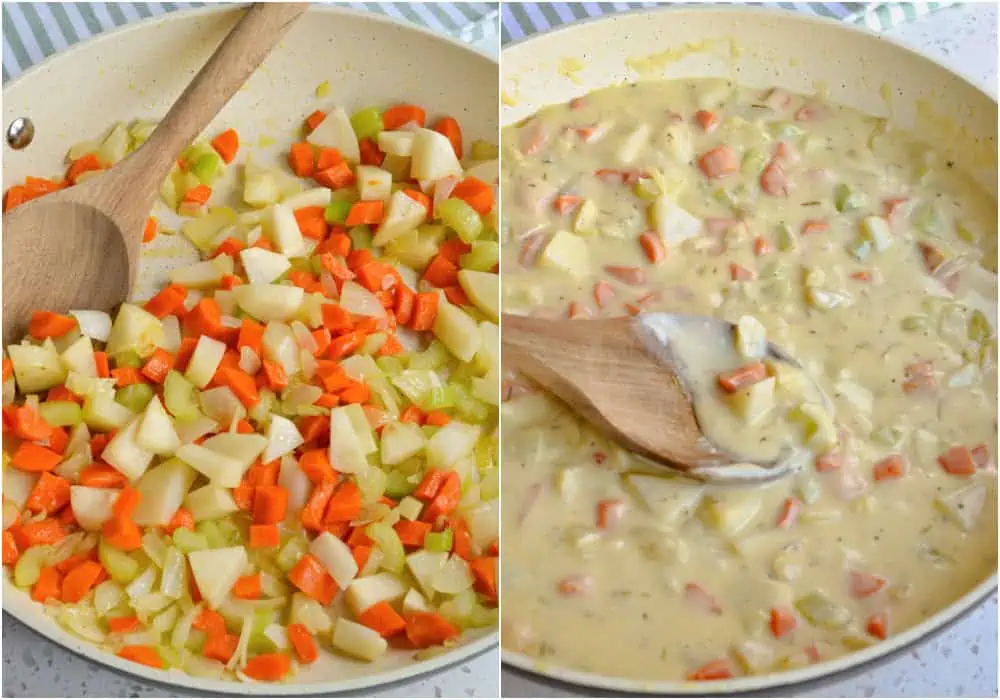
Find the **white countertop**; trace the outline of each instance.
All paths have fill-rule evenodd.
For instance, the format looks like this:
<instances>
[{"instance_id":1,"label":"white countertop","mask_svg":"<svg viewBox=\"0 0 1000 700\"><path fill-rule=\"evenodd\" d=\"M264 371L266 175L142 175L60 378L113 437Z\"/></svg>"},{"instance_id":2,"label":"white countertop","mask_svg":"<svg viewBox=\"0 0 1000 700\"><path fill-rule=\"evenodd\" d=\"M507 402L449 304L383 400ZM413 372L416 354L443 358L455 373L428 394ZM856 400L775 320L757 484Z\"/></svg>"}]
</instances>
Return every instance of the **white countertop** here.
<instances>
[{"instance_id":1,"label":"white countertop","mask_svg":"<svg viewBox=\"0 0 1000 700\"><path fill-rule=\"evenodd\" d=\"M998 697L997 598L995 594L990 600L944 633L904 653L892 661L861 672L853 677L795 692L800 697ZM991 94L997 95L997 5L993 3L978 3L941 10L922 20L890 30L885 33L934 58L983 87ZM550 687L505 669L502 675L502 696L507 697L573 697L573 692Z\"/></svg>"}]
</instances>

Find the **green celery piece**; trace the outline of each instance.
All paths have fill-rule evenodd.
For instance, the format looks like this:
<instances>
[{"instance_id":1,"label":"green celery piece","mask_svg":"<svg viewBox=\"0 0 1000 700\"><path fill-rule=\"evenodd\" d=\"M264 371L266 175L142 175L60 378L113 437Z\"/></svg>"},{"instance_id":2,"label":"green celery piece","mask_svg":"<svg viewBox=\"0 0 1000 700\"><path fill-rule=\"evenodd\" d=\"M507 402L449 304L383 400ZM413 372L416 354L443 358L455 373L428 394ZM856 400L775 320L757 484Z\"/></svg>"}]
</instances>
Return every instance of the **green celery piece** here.
<instances>
[{"instance_id":1,"label":"green celery piece","mask_svg":"<svg viewBox=\"0 0 1000 700\"><path fill-rule=\"evenodd\" d=\"M247 648L249 653L253 655L271 653L278 651L277 645L268 637L262 633L251 633Z\"/></svg>"},{"instance_id":2,"label":"green celery piece","mask_svg":"<svg viewBox=\"0 0 1000 700\"><path fill-rule=\"evenodd\" d=\"M467 391L462 395L460 395L456 402L456 407L460 416L469 423L482 423L486 421L490 413L490 406L486 403L472 396Z\"/></svg>"},{"instance_id":3,"label":"green celery piece","mask_svg":"<svg viewBox=\"0 0 1000 700\"><path fill-rule=\"evenodd\" d=\"M840 183L835 188L834 192L835 206L839 212L844 212L862 208L866 204L866 199L863 193L845 183Z\"/></svg>"},{"instance_id":4,"label":"green celery piece","mask_svg":"<svg viewBox=\"0 0 1000 700\"><path fill-rule=\"evenodd\" d=\"M741 166L742 171L755 174L762 171L768 159L766 154L761 149L752 149L747 151L743 158Z\"/></svg>"},{"instance_id":5,"label":"green celery piece","mask_svg":"<svg viewBox=\"0 0 1000 700\"><path fill-rule=\"evenodd\" d=\"M208 538L203 534L192 531L186 528L178 528L173 532L172 539L174 544L182 553L187 554L190 552L209 548Z\"/></svg>"},{"instance_id":6,"label":"green celery piece","mask_svg":"<svg viewBox=\"0 0 1000 700\"><path fill-rule=\"evenodd\" d=\"M416 488L415 484L411 483L403 472L394 470L388 473L385 488L385 495L395 500L398 500L410 494Z\"/></svg>"},{"instance_id":7,"label":"green celery piece","mask_svg":"<svg viewBox=\"0 0 1000 700\"><path fill-rule=\"evenodd\" d=\"M196 527L196 532L204 536L208 542L209 548L215 549L229 546L227 539L215 521L200 521Z\"/></svg>"},{"instance_id":8,"label":"green celery piece","mask_svg":"<svg viewBox=\"0 0 1000 700\"><path fill-rule=\"evenodd\" d=\"M499 149L496 145L483 140L475 140L470 147L469 157L473 160L492 160L499 158Z\"/></svg>"},{"instance_id":9,"label":"green celery piece","mask_svg":"<svg viewBox=\"0 0 1000 700\"><path fill-rule=\"evenodd\" d=\"M352 250L365 249L370 249L372 246L372 241L373 237L370 228L366 225L360 225L350 229L348 234L352 242Z\"/></svg>"},{"instance_id":10,"label":"green celery piece","mask_svg":"<svg viewBox=\"0 0 1000 700\"><path fill-rule=\"evenodd\" d=\"M431 438L440 430L440 426L425 425L421 427L421 429L427 439Z\"/></svg>"},{"instance_id":11,"label":"green celery piece","mask_svg":"<svg viewBox=\"0 0 1000 700\"><path fill-rule=\"evenodd\" d=\"M360 110L352 115L350 119L351 124L358 139L370 138L374 138L384 129L381 111L375 108L371 107Z\"/></svg>"},{"instance_id":12,"label":"green celery piece","mask_svg":"<svg viewBox=\"0 0 1000 700\"><path fill-rule=\"evenodd\" d=\"M138 368L142 366L142 360L136 351L132 350L125 350L113 356L114 364L116 368L122 368L127 367Z\"/></svg>"},{"instance_id":13,"label":"green celery piece","mask_svg":"<svg viewBox=\"0 0 1000 700\"><path fill-rule=\"evenodd\" d=\"M99 540L98 551L99 560L114 582L124 585L132 581L139 573L140 566L139 562L127 553L108 544L103 537Z\"/></svg>"},{"instance_id":14,"label":"green celery piece","mask_svg":"<svg viewBox=\"0 0 1000 700\"><path fill-rule=\"evenodd\" d=\"M500 250L498 242L483 240L476 240L471 243L471 251L461 256L460 261L460 266L465 269L487 272L492 270L499 262L500 256Z\"/></svg>"},{"instance_id":15,"label":"green celery piece","mask_svg":"<svg viewBox=\"0 0 1000 700\"><path fill-rule=\"evenodd\" d=\"M220 175L223 168L223 162L221 158L215 151L198 156L197 161L191 166L191 171L203 185L211 186Z\"/></svg>"},{"instance_id":16,"label":"green celery piece","mask_svg":"<svg viewBox=\"0 0 1000 700\"><path fill-rule=\"evenodd\" d=\"M126 385L117 390L115 400L120 404L137 414L142 412L154 395L153 389L148 384L142 383Z\"/></svg>"},{"instance_id":17,"label":"green celery piece","mask_svg":"<svg viewBox=\"0 0 1000 700\"><path fill-rule=\"evenodd\" d=\"M449 386L429 388L422 397L419 403L420 408L425 411L436 410L455 406L455 394L453 388Z\"/></svg>"},{"instance_id":18,"label":"green celery piece","mask_svg":"<svg viewBox=\"0 0 1000 700\"><path fill-rule=\"evenodd\" d=\"M198 416L200 412L195 394L196 390L195 386L176 370L170 370L165 379L163 393L165 406L168 412L178 419L187 420L192 420Z\"/></svg>"},{"instance_id":19,"label":"green celery piece","mask_svg":"<svg viewBox=\"0 0 1000 700\"><path fill-rule=\"evenodd\" d=\"M388 375L392 376L400 373L405 370L405 366L399 358L394 356L381 356L376 359L376 363L379 368Z\"/></svg>"},{"instance_id":20,"label":"green celery piece","mask_svg":"<svg viewBox=\"0 0 1000 700\"><path fill-rule=\"evenodd\" d=\"M915 226L923 232L932 235L938 232L942 224L942 216L940 210L933 201L926 201L919 204L913 214L912 220Z\"/></svg>"},{"instance_id":21,"label":"green celery piece","mask_svg":"<svg viewBox=\"0 0 1000 700\"><path fill-rule=\"evenodd\" d=\"M70 426L75 425L83 421L82 410L79 404L72 401L47 401L39 405L39 412L41 416L49 425L57 427Z\"/></svg>"},{"instance_id":22,"label":"green celery piece","mask_svg":"<svg viewBox=\"0 0 1000 700\"><path fill-rule=\"evenodd\" d=\"M483 229L482 219L476 210L463 200L454 197L441 202L437 207L435 214L436 218L455 231L464 242L470 243L479 237Z\"/></svg>"},{"instance_id":23,"label":"green celery piece","mask_svg":"<svg viewBox=\"0 0 1000 700\"><path fill-rule=\"evenodd\" d=\"M424 548L430 551L445 552L450 552L453 545L453 532L450 527L438 532L431 532L426 535L424 541Z\"/></svg>"},{"instance_id":24,"label":"green celery piece","mask_svg":"<svg viewBox=\"0 0 1000 700\"><path fill-rule=\"evenodd\" d=\"M276 564L284 573L290 571L304 554L307 553L308 547L307 543L300 537L292 537L280 550L276 558Z\"/></svg>"},{"instance_id":25,"label":"green celery piece","mask_svg":"<svg viewBox=\"0 0 1000 700\"><path fill-rule=\"evenodd\" d=\"M338 224L343 225L346 221L347 216L352 204L350 201L340 200L333 200L326 208L324 212L324 217L327 223L332 224Z\"/></svg>"}]
</instances>

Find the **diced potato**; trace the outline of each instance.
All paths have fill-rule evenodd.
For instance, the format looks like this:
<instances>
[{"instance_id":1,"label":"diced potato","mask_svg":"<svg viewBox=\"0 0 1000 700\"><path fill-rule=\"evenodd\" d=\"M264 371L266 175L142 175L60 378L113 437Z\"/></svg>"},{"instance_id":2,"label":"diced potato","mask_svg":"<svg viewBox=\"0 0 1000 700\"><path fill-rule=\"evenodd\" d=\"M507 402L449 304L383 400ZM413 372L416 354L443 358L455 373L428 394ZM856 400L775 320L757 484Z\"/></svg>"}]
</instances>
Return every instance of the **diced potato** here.
<instances>
[{"instance_id":1,"label":"diced potato","mask_svg":"<svg viewBox=\"0 0 1000 700\"><path fill-rule=\"evenodd\" d=\"M444 567L449 557L448 552L437 552L426 550L419 550L406 556L406 564L407 568L420 587L423 593L432 599L436 592L433 586L433 582L438 574Z\"/></svg>"},{"instance_id":2,"label":"diced potato","mask_svg":"<svg viewBox=\"0 0 1000 700\"><path fill-rule=\"evenodd\" d=\"M374 575L355 579L346 587L345 596L345 601L349 608L357 615L377 603L383 601L394 602L402 598L407 593L407 587L399 577L392 573L382 572Z\"/></svg>"},{"instance_id":3,"label":"diced potato","mask_svg":"<svg viewBox=\"0 0 1000 700\"><path fill-rule=\"evenodd\" d=\"M36 393L61 384L66 380L67 371L52 343L43 346L27 345L9 345L7 349L8 356L13 366L14 374L18 389L24 393Z\"/></svg>"},{"instance_id":4,"label":"diced potato","mask_svg":"<svg viewBox=\"0 0 1000 700\"><path fill-rule=\"evenodd\" d=\"M411 153L411 175L414 179L436 181L451 175L460 176L462 172L462 168L455 153L450 141L444 135L429 129L420 128L415 130L413 140Z\"/></svg>"},{"instance_id":5,"label":"diced potato","mask_svg":"<svg viewBox=\"0 0 1000 700\"><path fill-rule=\"evenodd\" d=\"M472 453L481 432L481 428L475 425L471 425L457 421L453 421L440 429L431 437L426 446L426 458L429 464L446 468L452 467L462 458Z\"/></svg>"},{"instance_id":6,"label":"diced potato","mask_svg":"<svg viewBox=\"0 0 1000 700\"><path fill-rule=\"evenodd\" d=\"M372 243L376 246L381 246L394 240L407 233L412 232L426 220L427 212L424 206L401 190L397 190L389 196L384 219L374 237ZM425 265L410 265L419 268ZM404 260L407 265L412 263Z\"/></svg>"},{"instance_id":7,"label":"diced potato","mask_svg":"<svg viewBox=\"0 0 1000 700\"><path fill-rule=\"evenodd\" d=\"M804 371L788 363L777 360L768 360L764 363L767 365L769 374L776 380L776 388L778 393L787 397L805 398L811 392L811 383Z\"/></svg>"},{"instance_id":8,"label":"diced potato","mask_svg":"<svg viewBox=\"0 0 1000 700\"><path fill-rule=\"evenodd\" d=\"M732 646L732 652L739 663L747 673L754 674L763 673L770 669L774 661L774 650L765 643L749 639Z\"/></svg>"},{"instance_id":9,"label":"diced potato","mask_svg":"<svg viewBox=\"0 0 1000 700\"><path fill-rule=\"evenodd\" d=\"M334 647L354 657L368 661L374 661L385 653L389 643L374 630L342 617L336 620L332 641Z\"/></svg>"},{"instance_id":10,"label":"diced potato","mask_svg":"<svg viewBox=\"0 0 1000 700\"><path fill-rule=\"evenodd\" d=\"M203 334L199 339L188 365L184 376L198 388L204 388L211 380L218 368L226 349L226 345L222 342Z\"/></svg>"},{"instance_id":11,"label":"diced potato","mask_svg":"<svg viewBox=\"0 0 1000 700\"><path fill-rule=\"evenodd\" d=\"M223 517L238 511L238 507L232 497L229 489L219 487L211 483L187 494L183 502L185 506L192 514L195 521L212 520Z\"/></svg>"},{"instance_id":12,"label":"diced potato","mask_svg":"<svg viewBox=\"0 0 1000 700\"><path fill-rule=\"evenodd\" d=\"M340 589L348 589L358 572L358 567L349 546L329 532L324 531L310 543L309 551L327 570L336 582Z\"/></svg>"},{"instance_id":13,"label":"diced potato","mask_svg":"<svg viewBox=\"0 0 1000 700\"><path fill-rule=\"evenodd\" d=\"M573 233L583 236L594 235L597 231L597 220L598 210L597 206L593 201L588 199L583 202L577 210L573 223Z\"/></svg>"},{"instance_id":14,"label":"diced potato","mask_svg":"<svg viewBox=\"0 0 1000 700\"><path fill-rule=\"evenodd\" d=\"M667 476L663 477L637 473L629 473L622 477L625 485L636 498L665 525L678 525L690 517L697 509L705 490L704 484L695 481Z\"/></svg>"},{"instance_id":15,"label":"diced potato","mask_svg":"<svg viewBox=\"0 0 1000 700\"><path fill-rule=\"evenodd\" d=\"M829 413L820 404L807 402L802 404L790 413L791 418L802 423L806 432L806 437L810 447L820 453L830 450L837 444L837 429Z\"/></svg>"},{"instance_id":16,"label":"diced potato","mask_svg":"<svg viewBox=\"0 0 1000 700\"><path fill-rule=\"evenodd\" d=\"M557 231L542 252L539 258L540 263L548 267L568 273L576 277L583 277L590 273L590 267L589 246L584 239L574 234L564 231Z\"/></svg>"},{"instance_id":17,"label":"diced potato","mask_svg":"<svg viewBox=\"0 0 1000 700\"><path fill-rule=\"evenodd\" d=\"M759 492L752 490L729 490L717 492L705 498L699 510L699 515L703 522L710 527L729 537L736 535L748 526L760 511L762 503L762 496Z\"/></svg>"},{"instance_id":18,"label":"diced potato","mask_svg":"<svg viewBox=\"0 0 1000 700\"><path fill-rule=\"evenodd\" d=\"M120 489L100 488L76 485L71 485L70 490L70 503L75 519L83 529L91 532L100 530L102 525L112 516L112 507L120 492Z\"/></svg>"},{"instance_id":19,"label":"diced potato","mask_svg":"<svg viewBox=\"0 0 1000 700\"><path fill-rule=\"evenodd\" d=\"M136 438L141 418L140 416L130 421L127 426L119 430L109 442L101 455L102 460L116 469L127 477L131 481L135 481L141 477L149 466L154 455L151 451L145 449L138 444Z\"/></svg>"},{"instance_id":20,"label":"diced potato","mask_svg":"<svg viewBox=\"0 0 1000 700\"><path fill-rule=\"evenodd\" d=\"M356 430L347 407L339 407L332 410L330 414L330 451L329 458L332 464L336 465L338 470L344 473L362 473L368 469L368 463L364 445Z\"/></svg>"},{"instance_id":21,"label":"diced potato","mask_svg":"<svg viewBox=\"0 0 1000 700\"><path fill-rule=\"evenodd\" d=\"M359 198L363 200L379 200L386 201L390 199L392 182L392 174L382 168L360 164L356 169L356 176Z\"/></svg>"},{"instance_id":22,"label":"diced potato","mask_svg":"<svg viewBox=\"0 0 1000 700\"><path fill-rule=\"evenodd\" d=\"M302 256L305 252L305 243L293 210L284 203L279 203L272 206L270 210L270 217L263 222L265 230L274 244L278 252L289 258Z\"/></svg>"},{"instance_id":23,"label":"diced potato","mask_svg":"<svg viewBox=\"0 0 1000 700\"><path fill-rule=\"evenodd\" d=\"M471 362L480 346L482 340L476 321L461 309L442 298L439 307L432 329L435 335L453 355L464 362Z\"/></svg>"},{"instance_id":24,"label":"diced potato","mask_svg":"<svg viewBox=\"0 0 1000 700\"><path fill-rule=\"evenodd\" d=\"M776 380L773 376L761 381L744 387L726 397L728 403L747 425L756 425L765 419L775 406L774 393Z\"/></svg>"},{"instance_id":25,"label":"diced potato","mask_svg":"<svg viewBox=\"0 0 1000 700\"><path fill-rule=\"evenodd\" d=\"M852 619L851 612L845 607L836 603L821 591L814 591L802 597L795 601L795 607L810 623L827 630L838 630L847 627Z\"/></svg>"},{"instance_id":26,"label":"diced potato","mask_svg":"<svg viewBox=\"0 0 1000 700\"><path fill-rule=\"evenodd\" d=\"M146 471L134 487L143 495L132 516L135 524L146 527L161 527L167 524L181 505L196 477L196 472L180 459L170 459Z\"/></svg>"},{"instance_id":27,"label":"diced potato","mask_svg":"<svg viewBox=\"0 0 1000 700\"><path fill-rule=\"evenodd\" d=\"M210 479L214 485L227 488L234 488L240 484L244 471L248 466L237 460L194 443L190 443L179 448L176 452L176 457L182 460Z\"/></svg>"},{"instance_id":28,"label":"diced potato","mask_svg":"<svg viewBox=\"0 0 1000 700\"><path fill-rule=\"evenodd\" d=\"M344 109L338 106L333 108L315 129L311 131L306 140L313 145L336 148L348 162L357 163L360 158L360 152L356 135L350 122L350 117Z\"/></svg>"},{"instance_id":29,"label":"diced potato","mask_svg":"<svg viewBox=\"0 0 1000 700\"><path fill-rule=\"evenodd\" d=\"M876 216L870 216L863 219L860 225L862 237L870 243L876 252L881 252L887 249L892 245L893 239L891 231L888 222L884 218Z\"/></svg>"},{"instance_id":30,"label":"diced potato","mask_svg":"<svg viewBox=\"0 0 1000 700\"><path fill-rule=\"evenodd\" d=\"M228 596L237 579L244 573L248 563L247 551L241 546L199 550L188 553L188 559L199 591L210 608L218 608Z\"/></svg>"},{"instance_id":31,"label":"diced potato","mask_svg":"<svg viewBox=\"0 0 1000 700\"><path fill-rule=\"evenodd\" d=\"M735 327L735 341L738 352L746 359L759 359L765 356L767 352L767 336L765 327L753 316L743 315L738 320Z\"/></svg>"},{"instance_id":32,"label":"diced potato","mask_svg":"<svg viewBox=\"0 0 1000 700\"><path fill-rule=\"evenodd\" d=\"M139 426L136 436L137 443L143 448L161 456L172 455L177 449L181 443L171 420L158 397L154 396L147 405Z\"/></svg>"},{"instance_id":33,"label":"diced potato","mask_svg":"<svg viewBox=\"0 0 1000 700\"><path fill-rule=\"evenodd\" d=\"M237 302L243 310L258 320L265 322L274 321L285 322L293 319L303 301L304 293L302 288L290 285L270 284L248 284L235 287L233 291Z\"/></svg>"},{"instance_id":34,"label":"diced potato","mask_svg":"<svg viewBox=\"0 0 1000 700\"><path fill-rule=\"evenodd\" d=\"M247 275L250 284L270 284L287 272L292 266L285 256L262 248L251 247L240 251L240 258Z\"/></svg>"},{"instance_id":35,"label":"diced potato","mask_svg":"<svg viewBox=\"0 0 1000 700\"><path fill-rule=\"evenodd\" d=\"M163 341L163 329L161 321L140 307L127 303L121 305L112 327L105 350L108 355L112 356L128 350L133 350L141 357L146 357L152 354Z\"/></svg>"},{"instance_id":36,"label":"diced potato","mask_svg":"<svg viewBox=\"0 0 1000 700\"><path fill-rule=\"evenodd\" d=\"M86 398L83 407L83 419L89 427L99 431L108 431L120 428L130 421L133 417L132 411L115 401L115 395L107 390L94 393Z\"/></svg>"},{"instance_id":37,"label":"diced potato","mask_svg":"<svg viewBox=\"0 0 1000 700\"><path fill-rule=\"evenodd\" d=\"M702 225L701 220L693 216L675 203L666 195L661 195L652 202L649 209L649 216L651 225L669 247L696 236L700 233Z\"/></svg>"},{"instance_id":38,"label":"diced potato","mask_svg":"<svg viewBox=\"0 0 1000 700\"><path fill-rule=\"evenodd\" d=\"M950 519L966 531L973 530L982 512L986 502L987 492L986 486L981 483L973 483L951 492L943 495L938 495L935 499L935 506Z\"/></svg>"},{"instance_id":39,"label":"diced potato","mask_svg":"<svg viewBox=\"0 0 1000 700\"><path fill-rule=\"evenodd\" d=\"M620 165L631 165L638 156L643 147L648 145L651 128L648 123L643 122L621 142L616 154L616 159Z\"/></svg>"},{"instance_id":40,"label":"diced potato","mask_svg":"<svg viewBox=\"0 0 1000 700\"><path fill-rule=\"evenodd\" d=\"M380 150L384 152L385 154L407 158L411 156L414 136L412 132L395 130L393 131L382 130L377 137L377 142Z\"/></svg>"},{"instance_id":41,"label":"diced potato","mask_svg":"<svg viewBox=\"0 0 1000 700\"><path fill-rule=\"evenodd\" d=\"M186 237L203 253L209 252L214 248L213 243L220 231L235 224L237 219L236 211L229 207L213 207L208 213L202 216L185 220L181 227L181 233Z\"/></svg>"},{"instance_id":42,"label":"diced potato","mask_svg":"<svg viewBox=\"0 0 1000 700\"><path fill-rule=\"evenodd\" d=\"M418 425L412 423L390 422L383 428L380 447L381 453L381 461L383 465L398 465L423 451L426 441L424 433Z\"/></svg>"},{"instance_id":43,"label":"diced potato","mask_svg":"<svg viewBox=\"0 0 1000 700\"><path fill-rule=\"evenodd\" d=\"M82 336L63 351L60 358L67 370L76 372L84 377L96 377L97 375L93 346L90 337Z\"/></svg>"},{"instance_id":44,"label":"diced potato","mask_svg":"<svg viewBox=\"0 0 1000 700\"><path fill-rule=\"evenodd\" d=\"M492 273L463 269L458 272L458 279L459 283L473 304L491 320L495 322L499 319L500 294L499 275Z\"/></svg>"}]
</instances>

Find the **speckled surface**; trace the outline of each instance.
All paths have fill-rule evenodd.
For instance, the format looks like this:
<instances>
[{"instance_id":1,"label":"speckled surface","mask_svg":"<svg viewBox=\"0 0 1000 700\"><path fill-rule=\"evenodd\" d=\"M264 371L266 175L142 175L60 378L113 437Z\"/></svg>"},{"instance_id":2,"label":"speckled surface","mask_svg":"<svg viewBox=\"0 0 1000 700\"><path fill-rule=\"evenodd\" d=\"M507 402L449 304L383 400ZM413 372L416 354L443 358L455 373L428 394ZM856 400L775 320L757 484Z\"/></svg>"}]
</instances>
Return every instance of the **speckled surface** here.
<instances>
[{"instance_id":1,"label":"speckled surface","mask_svg":"<svg viewBox=\"0 0 1000 700\"><path fill-rule=\"evenodd\" d=\"M796 697L998 697L997 597L995 596L941 635L917 646L887 663L863 671L852 677L795 691ZM923 20L888 31L888 35L914 47L968 78L991 94L997 95L997 3L987 2L942 10ZM567 689L553 687L505 669L502 675L502 696L507 697L575 697L574 693Z\"/></svg>"}]
</instances>

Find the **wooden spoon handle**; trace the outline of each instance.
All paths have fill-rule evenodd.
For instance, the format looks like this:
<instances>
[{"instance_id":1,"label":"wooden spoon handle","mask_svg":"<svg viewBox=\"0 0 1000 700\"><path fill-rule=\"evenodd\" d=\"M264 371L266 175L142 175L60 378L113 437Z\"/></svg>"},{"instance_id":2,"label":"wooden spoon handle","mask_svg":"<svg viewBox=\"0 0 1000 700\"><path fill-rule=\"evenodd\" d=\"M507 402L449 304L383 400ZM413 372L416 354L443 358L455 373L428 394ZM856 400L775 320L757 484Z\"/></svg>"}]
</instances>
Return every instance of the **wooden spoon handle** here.
<instances>
[{"instance_id":1,"label":"wooden spoon handle","mask_svg":"<svg viewBox=\"0 0 1000 700\"><path fill-rule=\"evenodd\" d=\"M308 9L308 3L262 3L254 3L231 31L174 104L144 145L123 164L122 174L132 183L144 182L149 187L158 188L178 156L198 136L258 67L298 17Z\"/></svg>"}]
</instances>

